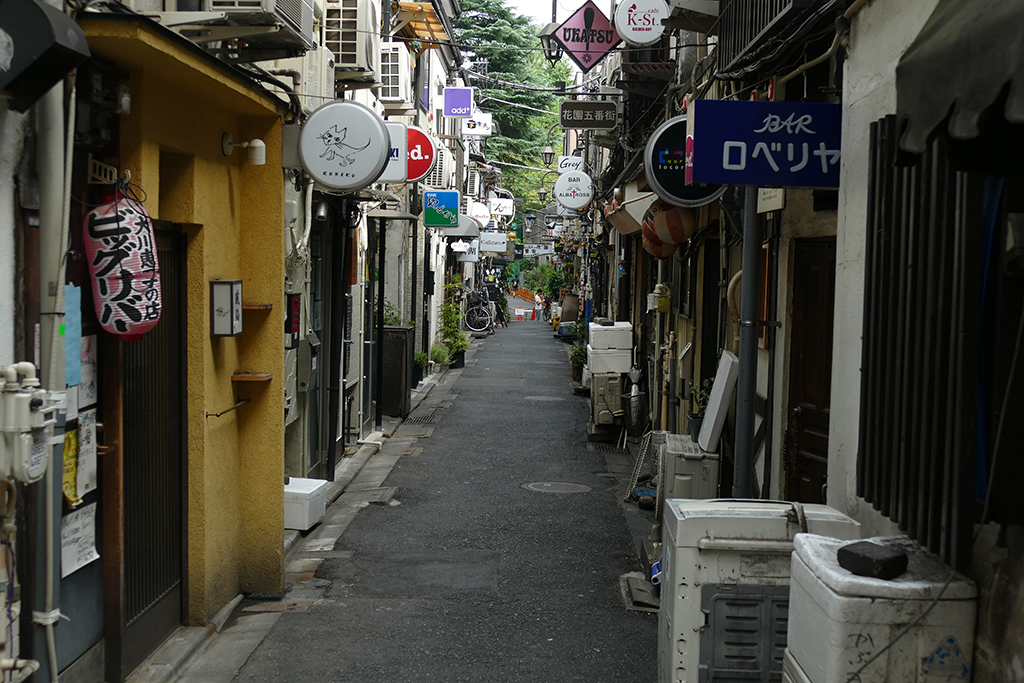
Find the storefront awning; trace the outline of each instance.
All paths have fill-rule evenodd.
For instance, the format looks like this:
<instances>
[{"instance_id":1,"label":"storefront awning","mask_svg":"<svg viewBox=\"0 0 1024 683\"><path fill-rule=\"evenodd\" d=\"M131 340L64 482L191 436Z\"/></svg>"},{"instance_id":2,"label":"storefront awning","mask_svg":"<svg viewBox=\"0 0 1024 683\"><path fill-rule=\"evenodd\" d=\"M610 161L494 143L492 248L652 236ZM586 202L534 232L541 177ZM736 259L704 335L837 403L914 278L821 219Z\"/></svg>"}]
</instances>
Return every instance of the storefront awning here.
<instances>
[{"instance_id":1,"label":"storefront awning","mask_svg":"<svg viewBox=\"0 0 1024 683\"><path fill-rule=\"evenodd\" d=\"M438 14L431 2L400 2L397 17L397 24L392 32L397 33L404 29L405 34L418 39L423 43L425 48L436 47L439 41L446 42L450 40L442 18Z\"/></svg>"},{"instance_id":2,"label":"storefront awning","mask_svg":"<svg viewBox=\"0 0 1024 683\"><path fill-rule=\"evenodd\" d=\"M468 216L461 214L459 216L459 225L456 227L447 227L443 229L443 234L445 238L475 238L479 237L480 231L478 224Z\"/></svg>"},{"instance_id":3,"label":"storefront awning","mask_svg":"<svg viewBox=\"0 0 1024 683\"><path fill-rule=\"evenodd\" d=\"M944 122L950 138L966 158L967 165L1011 163L1019 169L1024 167L1019 159L1019 147L1011 142L1024 136L1024 3L983 0L941 0L897 67L897 118L902 134L900 148L917 155L925 151L931 134Z\"/></svg>"}]
</instances>

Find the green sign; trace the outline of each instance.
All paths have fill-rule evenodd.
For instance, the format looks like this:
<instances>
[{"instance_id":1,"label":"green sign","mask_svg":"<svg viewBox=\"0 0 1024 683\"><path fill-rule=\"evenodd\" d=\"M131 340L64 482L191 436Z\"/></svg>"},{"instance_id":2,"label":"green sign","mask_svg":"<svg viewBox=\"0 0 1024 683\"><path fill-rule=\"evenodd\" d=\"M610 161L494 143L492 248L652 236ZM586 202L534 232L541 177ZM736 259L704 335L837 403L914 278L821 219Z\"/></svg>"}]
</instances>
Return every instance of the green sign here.
<instances>
[{"instance_id":1,"label":"green sign","mask_svg":"<svg viewBox=\"0 0 1024 683\"><path fill-rule=\"evenodd\" d=\"M456 191L424 191L424 225L430 227L457 227L459 223L460 192Z\"/></svg>"}]
</instances>

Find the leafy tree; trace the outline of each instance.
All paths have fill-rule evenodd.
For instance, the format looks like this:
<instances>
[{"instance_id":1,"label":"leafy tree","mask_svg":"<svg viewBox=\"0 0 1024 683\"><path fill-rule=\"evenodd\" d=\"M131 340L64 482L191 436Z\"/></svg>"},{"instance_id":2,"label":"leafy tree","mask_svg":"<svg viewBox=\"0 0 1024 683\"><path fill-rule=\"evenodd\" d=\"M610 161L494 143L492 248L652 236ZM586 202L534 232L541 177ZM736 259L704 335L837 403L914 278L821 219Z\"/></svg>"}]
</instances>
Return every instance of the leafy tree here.
<instances>
[{"instance_id":1,"label":"leafy tree","mask_svg":"<svg viewBox=\"0 0 1024 683\"><path fill-rule=\"evenodd\" d=\"M462 0L462 15L454 24L457 41L474 65L471 71L484 75L472 77L472 84L478 89L476 101L482 109L493 113L499 133L486 139L487 157L492 160L527 166L543 167L540 152L547 143L548 130L557 122L557 116L536 111L556 112L560 98L554 95L555 81L572 81L571 70L563 61L551 67L543 57L537 36L540 30L528 17L514 13L502 0ZM536 194L543 172L503 165L500 185L527 202L524 208L541 206ZM552 134L552 145L557 147L561 137L557 128Z\"/></svg>"}]
</instances>

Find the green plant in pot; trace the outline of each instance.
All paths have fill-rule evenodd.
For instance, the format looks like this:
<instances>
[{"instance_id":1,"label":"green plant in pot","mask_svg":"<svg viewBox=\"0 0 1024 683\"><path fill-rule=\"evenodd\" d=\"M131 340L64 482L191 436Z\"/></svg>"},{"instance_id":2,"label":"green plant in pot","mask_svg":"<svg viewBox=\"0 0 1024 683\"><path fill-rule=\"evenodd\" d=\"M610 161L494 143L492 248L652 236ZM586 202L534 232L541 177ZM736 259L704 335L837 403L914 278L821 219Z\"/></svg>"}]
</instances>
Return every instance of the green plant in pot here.
<instances>
[{"instance_id":1,"label":"green plant in pot","mask_svg":"<svg viewBox=\"0 0 1024 683\"><path fill-rule=\"evenodd\" d=\"M450 360L450 350L443 344L438 342L431 345L430 356L430 360L439 365L447 364Z\"/></svg>"},{"instance_id":2,"label":"green plant in pot","mask_svg":"<svg viewBox=\"0 0 1024 683\"><path fill-rule=\"evenodd\" d=\"M690 425L690 434L692 439L696 441L700 432L711 391L711 379L706 379L701 383L692 382L690 386L691 405L693 412L687 415Z\"/></svg>"},{"instance_id":3,"label":"green plant in pot","mask_svg":"<svg viewBox=\"0 0 1024 683\"><path fill-rule=\"evenodd\" d=\"M570 349L570 361L573 381L581 381L584 367L587 360L587 352L585 344L574 344Z\"/></svg>"},{"instance_id":4,"label":"green plant in pot","mask_svg":"<svg viewBox=\"0 0 1024 683\"><path fill-rule=\"evenodd\" d=\"M456 367L462 367L459 363L464 355L464 351L469 348L469 341L459 325L461 316L459 296L464 286L460 283L445 286L445 298L439 308L439 320L440 324L439 333L440 339L451 355L451 364Z\"/></svg>"}]
</instances>

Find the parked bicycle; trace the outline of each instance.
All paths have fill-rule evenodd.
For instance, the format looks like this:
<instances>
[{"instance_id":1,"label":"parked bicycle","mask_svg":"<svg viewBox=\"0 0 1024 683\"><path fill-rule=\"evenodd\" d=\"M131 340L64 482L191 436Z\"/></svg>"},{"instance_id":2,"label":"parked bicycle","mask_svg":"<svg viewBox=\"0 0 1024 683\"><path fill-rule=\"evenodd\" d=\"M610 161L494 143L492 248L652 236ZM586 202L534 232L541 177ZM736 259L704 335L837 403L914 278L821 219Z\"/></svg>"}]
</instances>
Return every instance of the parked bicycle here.
<instances>
[{"instance_id":1,"label":"parked bicycle","mask_svg":"<svg viewBox=\"0 0 1024 683\"><path fill-rule=\"evenodd\" d=\"M489 308L487 299L478 292L469 292L466 297L466 311L464 316L466 327L472 331L477 332L481 332L487 330L491 325L493 321Z\"/></svg>"}]
</instances>

